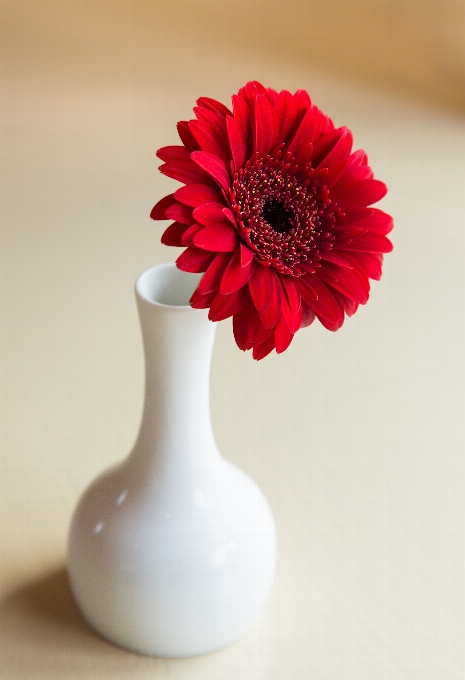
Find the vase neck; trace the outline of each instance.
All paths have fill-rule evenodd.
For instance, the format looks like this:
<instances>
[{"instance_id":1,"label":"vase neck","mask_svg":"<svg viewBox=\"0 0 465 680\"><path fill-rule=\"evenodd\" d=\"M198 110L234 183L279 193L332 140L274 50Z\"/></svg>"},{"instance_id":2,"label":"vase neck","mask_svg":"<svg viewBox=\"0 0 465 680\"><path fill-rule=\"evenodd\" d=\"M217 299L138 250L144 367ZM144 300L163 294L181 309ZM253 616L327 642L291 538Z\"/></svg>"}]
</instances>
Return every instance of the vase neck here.
<instances>
[{"instance_id":1,"label":"vase neck","mask_svg":"<svg viewBox=\"0 0 465 680\"><path fill-rule=\"evenodd\" d=\"M208 320L207 310L196 310L186 305L162 304L156 302L140 290L139 282L144 275L167 266L161 265L150 270L140 277L136 286L136 295L143 340L145 360L145 394L143 416L137 441L131 456L146 473L153 469L188 470L219 456L212 432L209 405L209 389L210 367L216 325ZM197 278L175 270L176 275L188 276L189 285L195 289ZM179 287L174 294L179 294Z\"/></svg>"}]
</instances>

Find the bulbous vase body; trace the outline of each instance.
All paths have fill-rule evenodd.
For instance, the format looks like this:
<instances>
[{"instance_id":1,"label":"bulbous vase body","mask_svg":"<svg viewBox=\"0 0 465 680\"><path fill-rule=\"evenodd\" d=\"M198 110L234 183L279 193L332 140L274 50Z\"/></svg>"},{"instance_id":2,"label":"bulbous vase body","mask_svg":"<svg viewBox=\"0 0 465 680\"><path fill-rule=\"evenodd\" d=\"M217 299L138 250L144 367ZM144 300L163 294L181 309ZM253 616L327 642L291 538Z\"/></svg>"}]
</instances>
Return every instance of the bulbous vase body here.
<instances>
[{"instance_id":1,"label":"bulbous vase body","mask_svg":"<svg viewBox=\"0 0 465 680\"><path fill-rule=\"evenodd\" d=\"M209 369L216 325L208 320L206 311L189 308L188 299L198 283L198 277L177 270L173 264L163 264L147 270L137 279L136 294L145 352L146 382L143 417L136 444L126 460L100 475L83 494L74 514L70 531L68 569L73 594L85 619L100 635L119 646L146 655L168 657L193 656L217 650L235 641L251 626L265 602L273 581L276 557L276 535L272 515L264 495L247 475L219 455L212 432L209 410Z\"/></svg>"}]
</instances>

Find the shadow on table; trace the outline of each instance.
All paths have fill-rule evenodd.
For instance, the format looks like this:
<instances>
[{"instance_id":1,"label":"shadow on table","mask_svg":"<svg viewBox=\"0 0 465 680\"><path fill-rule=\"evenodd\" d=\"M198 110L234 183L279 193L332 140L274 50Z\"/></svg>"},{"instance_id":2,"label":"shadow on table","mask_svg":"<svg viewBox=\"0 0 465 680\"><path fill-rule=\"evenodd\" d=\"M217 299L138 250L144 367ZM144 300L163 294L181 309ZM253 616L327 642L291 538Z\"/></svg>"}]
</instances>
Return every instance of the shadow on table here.
<instances>
[{"instance_id":1,"label":"shadow on table","mask_svg":"<svg viewBox=\"0 0 465 680\"><path fill-rule=\"evenodd\" d=\"M8 596L2 603L0 609L2 625L2 659L0 667L8 678L27 678L56 677L53 673L64 672L72 667L75 673L86 666L88 671L91 655L98 662L98 658L123 656L123 652L102 640L87 626L74 602L71 593L65 567L27 584Z\"/></svg>"},{"instance_id":2,"label":"shadow on table","mask_svg":"<svg viewBox=\"0 0 465 680\"><path fill-rule=\"evenodd\" d=\"M15 621L24 627L26 621L38 623L42 630L45 626L50 632L54 629L71 632L75 635L87 637L95 637L82 618L75 604L70 591L66 569L64 567L45 576L27 584L6 598L2 606L2 610L10 624L7 629L9 634L13 634Z\"/></svg>"},{"instance_id":3,"label":"shadow on table","mask_svg":"<svg viewBox=\"0 0 465 680\"><path fill-rule=\"evenodd\" d=\"M63 567L22 587L7 597L0 605L1 629L0 678L7 680L36 680L72 677L77 680L114 680L118 678L173 677L192 680L207 678L234 678L229 673L248 656L264 643L263 637L267 637L262 624L254 627L248 635L237 643L219 652L190 659L165 659L145 657L122 650L103 640L90 629L83 619L72 597L65 568Z\"/></svg>"}]
</instances>

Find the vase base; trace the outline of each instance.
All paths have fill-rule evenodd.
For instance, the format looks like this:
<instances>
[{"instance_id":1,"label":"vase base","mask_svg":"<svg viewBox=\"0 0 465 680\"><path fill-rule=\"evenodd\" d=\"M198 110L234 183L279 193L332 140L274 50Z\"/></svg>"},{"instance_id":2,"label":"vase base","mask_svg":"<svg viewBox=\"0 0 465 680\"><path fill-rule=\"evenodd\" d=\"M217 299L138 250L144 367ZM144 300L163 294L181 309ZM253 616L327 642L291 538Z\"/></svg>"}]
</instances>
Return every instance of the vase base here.
<instances>
[{"instance_id":1,"label":"vase base","mask_svg":"<svg viewBox=\"0 0 465 680\"><path fill-rule=\"evenodd\" d=\"M189 646L183 641L174 648L170 645L166 647L158 646L142 646L138 643L128 645L127 641L122 641L109 635L106 631L100 630L89 621L81 610L81 614L86 623L93 632L99 637L106 642L125 651L142 656L154 658L167 659L178 659L193 658L213 654L229 647L239 642L252 629L257 620L253 621L242 630L229 639L225 639L208 645L198 646Z\"/></svg>"},{"instance_id":2,"label":"vase base","mask_svg":"<svg viewBox=\"0 0 465 680\"><path fill-rule=\"evenodd\" d=\"M89 488L76 509L70 536L68 569L71 588L83 616L94 631L116 646L147 656L177 658L207 654L228 646L242 637L253 624L265 603L272 585L276 559L276 532L270 508L260 488L241 470L218 456L207 477L203 469L198 478L189 474L182 497L187 504L183 509L179 500L171 502L167 494L158 506L151 494L131 504L131 490L121 491L128 483L126 464L119 465L99 477Z\"/></svg>"}]
</instances>

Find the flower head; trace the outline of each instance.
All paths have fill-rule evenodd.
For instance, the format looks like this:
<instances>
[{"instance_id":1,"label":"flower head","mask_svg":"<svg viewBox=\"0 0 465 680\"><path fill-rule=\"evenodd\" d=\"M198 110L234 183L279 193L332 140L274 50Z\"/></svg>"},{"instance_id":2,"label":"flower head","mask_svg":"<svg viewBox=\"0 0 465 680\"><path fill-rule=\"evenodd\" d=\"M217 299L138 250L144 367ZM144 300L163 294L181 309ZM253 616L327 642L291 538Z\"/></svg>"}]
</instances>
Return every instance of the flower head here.
<instances>
[{"instance_id":1,"label":"flower head","mask_svg":"<svg viewBox=\"0 0 465 680\"><path fill-rule=\"evenodd\" d=\"M151 213L151 218L173 220L161 237L164 244L186 248L177 260L177 267L188 272L205 272L190 302L194 308L209 308L209 318L215 322L232 316L234 337L241 350L253 349L253 358L262 359L274 349L280 354L288 347L296 331L317 319L329 330L336 331L369 297L369 278L380 279L383 254L393 249L386 235L393 227L392 217L371 206L387 193L386 184L374 179L363 150L352 152L352 134L347 127L335 128L331 119L313 105L307 92L300 90L293 95L285 90L279 92L250 81L232 99L232 111L214 99L200 98L194 111L196 120L178 122L178 130L182 145L164 147L156 153L163 162L161 172L185 185L156 204Z\"/></svg>"}]
</instances>

